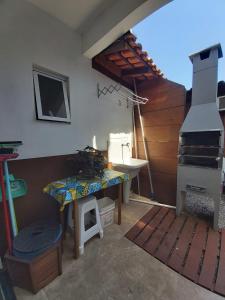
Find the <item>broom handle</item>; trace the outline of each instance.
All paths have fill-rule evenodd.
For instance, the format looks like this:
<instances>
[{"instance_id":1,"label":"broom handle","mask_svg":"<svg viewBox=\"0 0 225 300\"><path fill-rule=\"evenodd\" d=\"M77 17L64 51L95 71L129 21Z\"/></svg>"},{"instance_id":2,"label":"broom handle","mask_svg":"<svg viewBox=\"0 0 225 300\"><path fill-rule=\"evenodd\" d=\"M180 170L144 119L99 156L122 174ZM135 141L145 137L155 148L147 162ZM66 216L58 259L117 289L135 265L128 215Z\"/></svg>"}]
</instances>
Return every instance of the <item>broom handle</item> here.
<instances>
[{"instance_id":1,"label":"broom handle","mask_svg":"<svg viewBox=\"0 0 225 300\"><path fill-rule=\"evenodd\" d=\"M11 221L13 236L14 237L16 236L18 232L16 219L14 206L13 199L11 191L11 187L9 177L8 165L7 161L5 161L3 162L4 166L5 179L7 192L8 197L9 209L10 213Z\"/></svg>"}]
</instances>

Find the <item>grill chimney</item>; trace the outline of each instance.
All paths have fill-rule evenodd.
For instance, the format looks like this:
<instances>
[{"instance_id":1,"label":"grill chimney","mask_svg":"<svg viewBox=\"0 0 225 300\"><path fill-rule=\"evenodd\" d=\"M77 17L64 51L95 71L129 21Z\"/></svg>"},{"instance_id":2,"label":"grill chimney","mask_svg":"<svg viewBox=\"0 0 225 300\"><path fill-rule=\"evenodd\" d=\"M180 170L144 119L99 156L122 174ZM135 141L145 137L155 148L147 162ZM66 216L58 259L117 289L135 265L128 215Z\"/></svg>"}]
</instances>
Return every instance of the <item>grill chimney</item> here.
<instances>
[{"instance_id":1,"label":"grill chimney","mask_svg":"<svg viewBox=\"0 0 225 300\"><path fill-rule=\"evenodd\" d=\"M216 103L217 95L217 83L218 63L218 59L222 57L222 51L221 46L222 45L218 44L196 53L190 56L190 60L192 61L193 65L192 100L192 104L180 131L184 132L214 130L223 130L223 126L217 107Z\"/></svg>"},{"instance_id":2,"label":"grill chimney","mask_svg":"<svg viewBox=\"0 0 225 300\"><path fill-rule=\"evenodd\" d=\"M198 105L212 102L216 102L217 88L217 84L218 78L217 80L218 66L218 58L222 58L222 52L221 45L217 44L200 52L194 54L190 56L190 60L192 61L193 65L193 72L192 95L192 105Z\"/></svg>"}]
</instances>

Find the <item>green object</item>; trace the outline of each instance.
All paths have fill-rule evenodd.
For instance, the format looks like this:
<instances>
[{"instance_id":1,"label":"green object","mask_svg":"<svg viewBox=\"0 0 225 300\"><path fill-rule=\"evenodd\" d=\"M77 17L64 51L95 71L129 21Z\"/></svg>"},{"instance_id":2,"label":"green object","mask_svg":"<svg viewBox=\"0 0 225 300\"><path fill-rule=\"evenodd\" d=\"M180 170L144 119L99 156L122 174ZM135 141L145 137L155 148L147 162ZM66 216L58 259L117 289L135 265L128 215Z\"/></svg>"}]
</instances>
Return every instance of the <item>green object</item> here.
<instances>
[{"instance_id":1,"label":"green object","mask_svg":"<svg viewBox=\"0 0 225 300\"><path fill-rule=\"evenodd\" d=\"M11 189L12 197L15 198L23 196L27 194L27 187L26 182L22 179L15 179L13 175L11 173L10 178L10 185ZM1 188L0 191L0 202L2 201L2 197ZM6 195L7 197L7 201L8 199L8 195Z\"/></svg>"},{"instance_id":2,"label":"green object","mask_svg":"<svg viewBox=\"0 0 225 300\"><path fill-rule=\"evenodd\" d=\"M4 147L8 148L9 147L17 147L23 144L21 141L0 141L0 147Z\"/></svg>"},{"instance_id":3,"label":"green object","mask_svg":"<svg viewBox=\"0 0 225 300\"><path fill-rule=\"evenodd\" d=\"M12 181L16 180L15 179L14 175L12 174L9 175L9 180ZM5 181L5 177L4 175L4 179Z\"/></svg>"}]
</instances>

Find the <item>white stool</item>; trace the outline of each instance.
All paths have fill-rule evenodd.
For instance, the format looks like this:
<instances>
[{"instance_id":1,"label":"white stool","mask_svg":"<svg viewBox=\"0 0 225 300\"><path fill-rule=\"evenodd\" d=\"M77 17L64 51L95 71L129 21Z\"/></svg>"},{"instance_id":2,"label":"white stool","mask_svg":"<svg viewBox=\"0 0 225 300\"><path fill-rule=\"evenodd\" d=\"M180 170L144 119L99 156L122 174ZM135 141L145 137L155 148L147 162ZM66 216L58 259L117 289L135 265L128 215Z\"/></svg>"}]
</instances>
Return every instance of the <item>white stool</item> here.
<instances>
[{"instance_id":1,"label":"white stool","mask_svg":"<svg viewBox=\"0 0 225 300\"><path fill-rule=\"evenodd\" d=\"M99 210L96 198L93 196L89 196L78 200L79 214L80 236L80 243L79 248L81 256L84 252L84 244L91 238L95 235L98 234L100 235L100 238L103 238L103 230L101 225L100 218ZM68 224L72 229L73 227L73 221L72 217L73 205L72 203L69 208ZM87 220L92 221L92 219L95 219L95 224L86 230L84 225L87 225ZM89 213L89 219L84 217L86 213ZM91 211L93 210L95 214L96 215L91 216Z\"/></svg>"}]
</instances>

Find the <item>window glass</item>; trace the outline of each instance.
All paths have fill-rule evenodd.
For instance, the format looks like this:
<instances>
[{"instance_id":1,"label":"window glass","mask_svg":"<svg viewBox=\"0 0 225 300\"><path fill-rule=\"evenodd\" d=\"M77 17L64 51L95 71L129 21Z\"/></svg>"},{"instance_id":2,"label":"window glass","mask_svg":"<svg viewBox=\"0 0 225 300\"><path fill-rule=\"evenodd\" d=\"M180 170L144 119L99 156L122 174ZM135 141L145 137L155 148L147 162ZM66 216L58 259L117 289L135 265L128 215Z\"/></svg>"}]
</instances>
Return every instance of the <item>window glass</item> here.
<instances>
[{"instance_id":1,"label":"window glass","mask_svg":"<svg viewBox=\"0 0 225 300\"><path fill-rule=\"evenodd\" d=\"M62 118L66 118L67 116L65 103L63 86L63 82L52 78L47 77L43 75L38 74L38 78L40 94L40 97L42 109L42 113L44 116L48 116Z\"/></svg>"}]
</instances>

